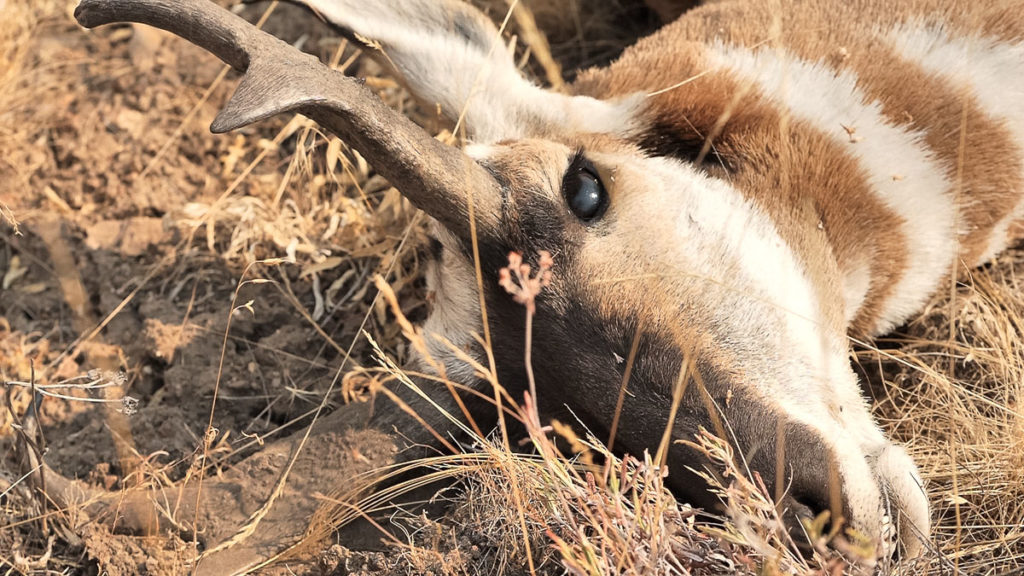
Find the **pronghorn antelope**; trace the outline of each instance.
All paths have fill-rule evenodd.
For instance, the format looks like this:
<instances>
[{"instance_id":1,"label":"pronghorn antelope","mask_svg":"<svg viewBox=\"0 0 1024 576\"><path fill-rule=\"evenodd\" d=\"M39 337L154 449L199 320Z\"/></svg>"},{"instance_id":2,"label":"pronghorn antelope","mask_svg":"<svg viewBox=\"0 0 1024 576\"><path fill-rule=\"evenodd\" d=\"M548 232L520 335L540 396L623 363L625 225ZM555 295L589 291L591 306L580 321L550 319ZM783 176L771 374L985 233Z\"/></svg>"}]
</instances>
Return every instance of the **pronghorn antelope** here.
<instances>
[{"instance_id":1,"label":"pronghorn antelope","mask_svg":"<svg viewBox=\"0 0 1024 576\"><path fill-rule=\"evenodd\" d=\"M929 532L929 505L914 462L875 424L849 359L849 336L876 336L904 322L956 273L985 261L1021 235L1024 218L1024 3L968 0L722 0L695 9L635 45L607 67L582 72L566 94L546 90L523 78L495 25L478 10L455 0L305 0L301 2L353 37L372 42L416 94L464 128L471 144L461 151L437 142L359 85L200 0L84 0L75 14L86 27L126 19L167 28L212 51L247 76L212 128L224 132L287 110L304 112L361 151L410 201L433 218L429 285L436 298L424 327L435 363L418 366L478 389L486 384L443 341L465 348L486 363L480 341L484 311L502 384L515 392L525 389L524 313L496 280L511 250L534 262L543 250L554 258L554 281L538 296L531 351L539 405L550 414L567 408L596 434L608 433L617 408L621 410L614 448L635 454L658 445L667 427L676 440L690 440L700 427L724 432L794 518L831 509L886 553L892 527L905 555L919 554ZM679 496L706 506L714 504L690 466L699 466L693 448L676 441L667 453L670 484Z\"/></svg>"}]
</instances>

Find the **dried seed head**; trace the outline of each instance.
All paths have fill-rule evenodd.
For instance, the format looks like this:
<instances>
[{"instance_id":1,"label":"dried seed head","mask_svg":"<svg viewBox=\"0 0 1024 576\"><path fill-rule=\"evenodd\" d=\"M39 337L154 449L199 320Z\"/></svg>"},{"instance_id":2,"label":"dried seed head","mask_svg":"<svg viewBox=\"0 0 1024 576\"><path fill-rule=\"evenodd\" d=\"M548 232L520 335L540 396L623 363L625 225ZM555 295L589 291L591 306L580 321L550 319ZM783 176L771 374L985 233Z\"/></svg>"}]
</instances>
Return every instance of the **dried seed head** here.
<instances>
[{"instance_id":1,"label":"dried seed head","mask_svg":"<svg viewBox=\"0 0 1024 576\"><path fill-rule=\"evenodd\" d=\"M535 299L545 287L549 286L551 282L553 259L548 251L540 250L538 254L538 272L534 275L531 266L523 262L521 254L511 251L508 256L509 265L499 270L499 283L508 293L512 295L515 301L526 306L528 313L533 314L536 308Z\"/></svg>"}]
</instances>

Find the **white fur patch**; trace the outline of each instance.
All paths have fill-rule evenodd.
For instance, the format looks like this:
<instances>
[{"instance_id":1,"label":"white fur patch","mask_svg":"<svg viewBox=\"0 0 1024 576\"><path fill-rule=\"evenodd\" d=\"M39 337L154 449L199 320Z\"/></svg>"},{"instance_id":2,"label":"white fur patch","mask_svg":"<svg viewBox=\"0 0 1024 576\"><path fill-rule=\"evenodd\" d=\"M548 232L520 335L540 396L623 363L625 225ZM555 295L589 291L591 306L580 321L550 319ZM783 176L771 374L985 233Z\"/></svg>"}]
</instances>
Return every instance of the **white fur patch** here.
<instances>
[{"instance_id":1,"label":"white fur patch","mask_svg":"<svg viewBox=\"0 0 1024 576\"><path fill-rule=\"evenodd\" d=\"M867 183L878 199L903 220L902 228L907 244L907 267L883 305L874 332L883 332L897 325L920 309L951 269L957 250L957 235L963 228L956 215L950 184L941 166L927 148L920 133L909 131L888 121L877 102L870 101L857 86L857 78L849 72L838 72L823 64L804 61L775 49L752 49L718 45L709 50L715 64L755 83L764 95L781 105L795 118L809 122L828 135L859 163L867 178ZM847 312L858 309L861 302L847 302ZM857 284L857 279L845 279L846 284Z\"/></svg>"},{"instance_id":2,"label":"white fur patch","mask_svg":"<svg viewBox=\"0 0 1024 576\"><path fill-rule=\"evenodd\" d=\"M444 365L447 377L455 382L470 385L478 378L472 366L459 357L451 347L464 350L475 349L474 334L483 334L482 316L480 311L475 272L472 264L450 249L455 243L448 232L435 222L431 222L432 234L445 246L446 257L428 260L425 276L428 290L434 297L433 308L423 326L429 353L433 360ZM416 358L423 363L422 369L430 370L426 359Z\"/></svg>"},{"instance_id":3,"label":"white fur patch","mask_svg":"<svg viewBox=\"0 0 1024 576\"><path fill-rule=\"evenodd\" d=\"M845 319L848 325L856 318L860 305L864 302L871 287L871 271L869 261L855 264L852 269L844 274L842 281L842 291L845 304Z\"/></svg>"},{"instance_id":4,"label":"white fur patch","mask_svg":"<svg viewBox=\"0 0 1024 576\"><path fill-rule=\"evenodd\" d=\"M901 527L899 538L905 548L906 553L910 558L919 554L927 540L919 535L929 535L931 524L924 484L917 469L909 455L902 448L890 444L884 448L878 456L875 464L876 474L896 500L891 515L899 520L896 525ZM907 524L912 525L912 530Z\"/></svg>"},{"instance_id":5,"label":"white fur patch","mask_svg":"<svg viewBox=\"0 0 1024 576\"><path fill-rule=\"evenodd\" d=\"M872 469L862 455L878 449L885 441L874 422L861 395L847 357L845 339L833 332L822 319L819 300L804 267L778 233L771 219L744 200L738 191L732 190L727 194L705 190L704 199L725 199L722 204L706 201L697 203L694 218L703 225L717 229L725 235L725 242L738 260L742 277L749 279L749 295L768 301L783 324L784 336L774 344L779 347L775 353L791 358L788 369L756 381L755 387L762 388L768 399L793 419L819 432L840 457L839 472L843 479L845 496L859 516L851 519L858 529L873 530L877 519L873 512L881 509L882 497ZM830 406L843 407L837 414Z\"/></svg>"},{"instance_id":6,"label":"white fur patch","mask_svg":"<svg viewBox=\"0 0 1024 576\"><path fill-rule=\"evenodd\" d=\"M957 86L964 86L972 93L990 117L1001 122L1009 131L1017 148L1016 154L1024 154L1024 43L1011 44L982 36L953 37L942 26L917 22L901 25L883 34L882 38L902 57ZM1007 233L1011 223L1024 217L1024 201L1019 201L1013 211L995 226L985 250L978 262L968 263L973 266L988 260L1004 248L1009 240Z\"/></svg>"}]
</instances>

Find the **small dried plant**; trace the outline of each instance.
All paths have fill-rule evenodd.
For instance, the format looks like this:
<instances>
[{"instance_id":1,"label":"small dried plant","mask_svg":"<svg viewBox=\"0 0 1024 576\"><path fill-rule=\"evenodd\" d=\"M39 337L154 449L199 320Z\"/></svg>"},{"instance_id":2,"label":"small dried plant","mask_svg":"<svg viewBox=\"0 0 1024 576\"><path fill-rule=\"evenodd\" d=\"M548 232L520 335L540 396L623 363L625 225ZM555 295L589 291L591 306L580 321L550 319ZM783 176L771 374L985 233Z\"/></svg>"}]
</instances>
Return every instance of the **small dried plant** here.
<instances>
[{"instance_id":1,"label":"small dried plant","mask_svg":"<svg viewBox=\"0 0 1024 576\"><path fill-rule=\"evenodd\" d=\"M531 358L533 319L536 312L536 300L544 288L551 284L552 276L553 258L549 252L542 250L538 252L538 270L534 274L531 266L523 261L522 255L516 252L510 252L508 256L509 265L499 270L499 283L516 301L524 306L526 310L525 345L525 355L524 360L529 386L529 394L525 401L528 410L534 417L533 423L539 427L539 421L536 417L536 409L537 393ZM532 406L533 410L528 409Z\"/></svg>"},{"instance_id":2,"label":"small dried plant","mask_svg":"<svg viewBox=\"0 0 1024 576\"><path fill-rule=\"evenodd\" d=\"M462 427L471 436L474 452L455 452L385 471L390 477L408 473L414 466L433 470L397 485L365 492L380 476L360 485L361 496L352 499L353 491L339 498L339 506L316 524L334 525L376 513L396 495L441 478L461 479L469 497L458 499L453 517L459 519L452 533L471 534L473 542L485 542L494 549L485 555L491 560L473 566L473 573L504 573L518 565L529 573L610 574L717 574L754 573L757 563L742 555L743 544L723 543L702 530L695 510L677 502L665 485L666 470L647 455L618 458L592 435L579 436L570 425L558 421L542 424L536 402L536 389L531 377L530 388L521 406L506 398L509 415L524 425L533 453L510 451L501 438ZM553 259L549 253L538 253L536 268L524 262L521 254L513 253L497 280L525 310L527 325L525 361L529 367L532 324L538 297L553 281ZM410 541L395 545L403 565L425 567L438 565L438 542L415 544ZM422 332L406 320L386 282L377 282L410 343L422 354L429 353ZM415 387L409 375L380 353L386 376ZM487 368L466 357L481 377L493 379ZM418 526L427 520L418 517L409 521ZM450 545L457 550L457 535Z\"/></svg>"},{"instance_id":3,"label":"small dried plant","mask_svg":"<svg viewBox=\"0 0 1024 576\"><path fill-rule=\"evenodd\" d=\"M123 372L95 370L50 384L41 384L34 381L34 376L30 381L8 380L3 382L4 387L18 387L28 389L39 395L68 401L110 404L120 404L118 411L130 416L136 413L138 406L138 400L130 395L106 397L102 394L108 389L122 390L127 382L127 375ZM94 393L98 395L72 395L71 391Z\"/></svg>"}]
</instances>

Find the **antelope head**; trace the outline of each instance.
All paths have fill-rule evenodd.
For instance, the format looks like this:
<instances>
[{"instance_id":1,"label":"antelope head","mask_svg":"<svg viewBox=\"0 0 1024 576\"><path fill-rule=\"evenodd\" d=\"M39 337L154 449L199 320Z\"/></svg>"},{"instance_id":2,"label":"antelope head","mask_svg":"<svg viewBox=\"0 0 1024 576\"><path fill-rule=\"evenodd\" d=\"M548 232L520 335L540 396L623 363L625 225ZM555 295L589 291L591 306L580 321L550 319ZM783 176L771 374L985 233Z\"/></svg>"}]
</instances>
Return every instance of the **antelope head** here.
<instances>
[{"instance_id":1,"label":"antelope head","mask_svg":"<svg viewBox=\"0 0 1024 576\"><path fill-rule=\"evenodd\" d=\"M665 445L670 487L684 500L712 508L715 502L696 473L703 463L689 442L702 427L725 437L749 469L760 474L792 519L828 511L862 534L881 543L891 522L906 553L917 554L929 530L928 505L914 464L902 449L888 441L874 422L850 364L846 334L857 311L826 234L799 201L784 219L749 191L788 189L787 176L764 167L765 157L798 157L800 142L782 137L777 118L763 122L743 112L731 149L714 146L715 131L722 134L732 92L722 79L705 74L708 61L700 45L682 41L661 46L665 69L595 71L583 76L572 93L556 93L533 85L522 76L494 24L474 8L451 0L307 0L304 4L344 32L375 43L416 94L463 127L471 143L462 150L442 144L386 106L362 86L203 0L83 0L75 15L88 28L116 20L138 21L170 30L211 51L245 74L235 95L213 124L213 131L227 131L284 111L300 111L348 140L415 205L433 218L429 285L436 298L425 328L486 361L475 334L483 334L483 301L500 382L517 395L525 389L525 312L497 281L511 251L537 266L538 253L549 252L554 262L552 282L537 296L531 350L540 410L552 415L568 409L598 436L608 435L616 418L614 449L637 454ZM448 377L477 389L485 384L440 338L428 340L432 357L443 364ZM756 142L746 150L741 141L744 129ZM478 292L476 258L481 271L483 299ZM668 105L681 102L689 109L672 111ZM683 118L703 123L685 129Z\"/></svg>"}]
</instances>

